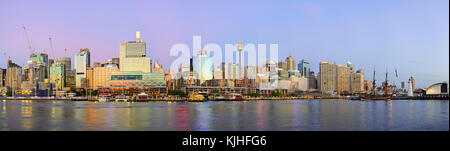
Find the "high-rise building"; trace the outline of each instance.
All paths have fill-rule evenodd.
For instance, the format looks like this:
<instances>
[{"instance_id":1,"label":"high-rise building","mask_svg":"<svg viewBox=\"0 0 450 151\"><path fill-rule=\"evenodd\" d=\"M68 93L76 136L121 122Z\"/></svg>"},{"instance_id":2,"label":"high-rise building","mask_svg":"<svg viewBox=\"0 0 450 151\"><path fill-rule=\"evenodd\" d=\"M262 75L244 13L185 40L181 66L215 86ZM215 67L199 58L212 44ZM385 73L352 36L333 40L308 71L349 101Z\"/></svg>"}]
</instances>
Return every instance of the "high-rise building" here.
<instances>
[{"instance_id":1,"label":"high-rise building","mask_svg":"<svg viewBox=\"0 0 450 151\"><path fill-rule=\"evenodd\" d=\"M71 71L72 70L71 59L70 57L57 57L54 59L54 63L60 63L64 64L65 67L64 67L66 71L66 73Z\"/></svg>"},{"instance_id":2,"label":"high-rise building","mask_svg":"<svg viewBox=\"0 0 450 151\"><path fill-rule=\"evenodd\" d=\"M405 89L405 82L403 80L401 83L401 88L404 89Z\"/></svg>"},{"instance_id":3,"label":"high-rise building","mask_svg":"<svg viewBox=\"0 0 450 151\"><path fill-rule=\"evenodd\" d=\"M196 72L198 77L195 77L200 80L200 84L201 84L206 80L211 80L213 77L213 59L209 56L208 55L206 50L200 50L197 56L195 56L192 58L193 62L192 67L193 65L193 71Z\"/></svg>"},{"instance_id":4,"label":"high-rise building","mask_svg":"<svg viewBox=\"0 0 450 151\"><path fill-rule=\"evenodd\" d=\"M365 92L364 89L364 73L362 69L358 70L357 69L356 73L352 73L351 76L351 91L353 94L357 93L361 93Z\"/></svg>"},{"instance_id":5,"label":"high-rise building","mask_svg":"<svg viewBox=\"0 0 450 151\"><path fill-rule=\"evenodd\" d=\"M74 58L75 58L74 61L75 73L76 71L75 80L76 88L86 88L86 68L89 67L90 67L90 50L87 48L81 48L79 53L76 54Z\"/></svg>"},{"instance_id":6,"label":"high-rise building","mask_svg":"<svg viewBox=\"0 0 450 151\"><path fill-rule=\"evenodd\" d=\"M278 68L280 68L286 70L288 69L287 62L283 61L279 61L281 62L278 62Z\"/></svg>"},{"instance_id":7,"label":"high-rise building","mask_svg":"<svg viewBox=\"0 0 450 151\"><path fill-rule=\"evenodd\" d=\"M295 66L296 68L295 59L291 56L290 56L286 58L286 66L287 66L285 70L289 71L290 70L295 70L296 69Z\"/></svg>"},{"instance_id":8,"label":"high-rise building","mask_svg":"<svg viewBox=\"0 0 450 151\"><path fill-rule=\"evenodd\" d=\"M319 85L318 85L321 92L323 92L336 91L337 89L337 66L333 63L325 61L321 61L320 64L319 81L320 81Z\"/></svg>"},{"instance_id":9,"label":"high-rise building","mask_svg":"<svg viewBox=\"0 0 450 151\"><path fill-rule=\"evenodd\" d=\"M130 41L126 43L120 43L119 62L120 60L119 67L120 71L134 71L151 72L151 62L150 58L146 57L146 43L142 41L140 37L140 33L138 30L136 33L136 41Z\"/></svg>"},{"instance_id":10,"label":"high-rise building","mask_svg":"<svg viewBox=\"0 0 450 151\"><path fill-rule=\"evenodd\" d=\"M53 64L50 69L50 82L55 84L56 89L59 90L63 90L63 89L65 86L65 73L66 75L65 65L63 63L59 63L54 63Z\"/></svg>"},{"instance_id":11,"label":"high-rise building","mask_svg":"<svg viewBox=\"0 0 450 151\"><path fill-rule=\"evenodd\" d=\"M106 81L111 80L111 76L113 73L114 72L120 72L117 66L112 64L101 67L102 66L98 67L98 66L93 68L93 87L94 89L98 89L98 87L103 87L107 86L106 83Z\"/></svg>"},{"instance_id":12,"label":"high-rise building","mask_svg":"<svg viewBox=\"0 0 450 151\"><path fill-rule=\"evenodd\" d=\"M14 89L19 89L22 83L22 67L12 62L12 60L8 60L8 63L6 73L6 87Z\"/></svg>"},{"instance_id":13,"label":"high-rise building","mask_svg":"<svg viewBox=\"0 0 450 151\"><path fill-rule=\"evenodd\" d=\"M308 75L309 75L309 76L308 80L309 78L308 85L309 83L308 89L317 89L317 82L318 84L317 79L315 76L314 71L310 71Z\"/></svg>"},{"instance_id":14,"label":"high-rise building","mask_svg":"<svg viewBox=\"0 0 450 151\"><path fill-rule=\"evenodd\" d=\"M301 76L308 78L310 77L310 63L306 61L303 58L298 65L298 69L300 72Z\"/></svg>"},{"instance_id":15,"label":"high-rise building","mask_svg":"<svg viewBox=\"0 0 450 151\"><path fill-rule=\"evenodd\" d=\"M346 93L350 93L350 68L345 66L346 65L338 64L337 67L337 92L340 94Z\"/></svg>"},{"instance_id":16,"label":"high-rise building","mask_svg":"<svg viewBox=\"0 0 450 151\"><path fill-rule=\"evenodd\" d=\"M233 63L222 63L221 66L221 68L224 74L224 79L231 80L239 79L238 78L239 74L238 73L238 65Z\"/></svg>"},{"instance_id":17,"label":"high-rise building","mask_svg":"<svg viewBox=\"0 0 450 151\"><path fill-rule=\"evenodd\" d=\"M93 89L94 87L94 69L91 67L87 67L86 72L86 87L90 89Z\"/></svg>"},{"instance_id":18,"label":"high-rise building","mask_svg":"<svg viewBox=\"0 0 450 151\"><path fill-rule=\"evenodd\" d=\"M4 69L0 68L0 87L5 87L6 85L6 69Z\"/></svg>"},{"instance_id":19,"label":"high-rise building","mask_svg":"<svg viewBox=\"0 0 450 151\"><path fill-rule=\"evenodd\" d=\"M44 66L44 68L42 72L44 73L44 79L47 78L48 78L48 72L49 74L48 70L50 66L49 65L48 54L44 53L32 53L30 56L30 61L32 61L35 67L36 66Z\"/></svg>"}]
</instances>

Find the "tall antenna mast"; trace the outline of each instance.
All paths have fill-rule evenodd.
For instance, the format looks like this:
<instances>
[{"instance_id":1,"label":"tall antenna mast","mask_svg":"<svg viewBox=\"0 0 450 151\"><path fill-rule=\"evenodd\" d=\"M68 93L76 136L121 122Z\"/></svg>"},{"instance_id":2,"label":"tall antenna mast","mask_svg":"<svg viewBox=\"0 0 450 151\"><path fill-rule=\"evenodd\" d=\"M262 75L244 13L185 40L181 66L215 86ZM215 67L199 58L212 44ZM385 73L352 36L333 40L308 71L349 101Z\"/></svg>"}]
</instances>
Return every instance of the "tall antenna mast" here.
<instances>
[{"instance_id":1,"label":"tall antenna mast","mask_svg":"<svg viewBox=\"0 0 450 151\"><path fill-rule=\"evenodd\" d=\"M67 48L65 48L64 51L64 57L67 57L66 52L67 54Z\"/></svg>"}]
</instances>

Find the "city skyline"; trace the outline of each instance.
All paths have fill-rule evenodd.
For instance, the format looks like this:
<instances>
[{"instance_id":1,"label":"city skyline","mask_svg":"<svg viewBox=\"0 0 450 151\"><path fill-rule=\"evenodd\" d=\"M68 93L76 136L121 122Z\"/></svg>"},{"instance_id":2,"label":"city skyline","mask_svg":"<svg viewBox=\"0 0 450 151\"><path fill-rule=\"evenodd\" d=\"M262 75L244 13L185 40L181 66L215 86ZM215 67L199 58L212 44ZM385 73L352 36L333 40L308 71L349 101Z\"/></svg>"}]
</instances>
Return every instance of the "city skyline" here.
<instances>
[{"instance_id":1,"label":"city skyline","mask_svg":"<svg viewBox=\"0 0 450 151\"><path fill-rule=\"evenodd\" d=\"M366 74L365 78L371 81L373 68L376 67L378 81L382 80L387 67L390 73L390 81L395 81L396 86L413 76L416 80L416 87L425 88L431 84L448 80L448 1L423 2L419 1L372 2L372 3L352 1L351 5L341 6L339 2L282 2L275 4L267 2L256 3L242 2L218 2L197 1L192 4L180 1L160 2L150 4L146 2L128 2L119 13L113 13L114 9L122 8L122 3L114 2L103 3L95 2L85 6L86 2L34 2L8 1L1 8L0 19L4 20L8 19L8 24L4 24L0 30L0 51L6 54L0 63L0 68L6 68L6 57L11 56L14 62L22 66L28 59L29 51L27 41L22 27L26 25L33 48L49 53L50 58L64 57L64 47L69 50L65 57L73 57L80 48L90 48L93 62L103 62L111 58L119 56L119 43L133 39L135 30L140 30L147 45L147 55L153 60L163 65L165 69L176 57L169 57L170 47L177 43L186 43L192 47L192 35L201 35L203 39L202 43L216 43L220 45L242 41L244 45L248 43L279 43L279 61L293 55L297 64L302 58L311 63L312 71L318 72L320 60L344 64L349 61L356 65L356 69L363 68ZM55 52L51 52L48 37L52 37ZM399 70L399 79L395 80L393 74L394 68ZM27 3L39 3L33 5ZM258 7L248 8L254 5ZM14 18L8 16L14 14Z\"/></svg>"}]
</instances>

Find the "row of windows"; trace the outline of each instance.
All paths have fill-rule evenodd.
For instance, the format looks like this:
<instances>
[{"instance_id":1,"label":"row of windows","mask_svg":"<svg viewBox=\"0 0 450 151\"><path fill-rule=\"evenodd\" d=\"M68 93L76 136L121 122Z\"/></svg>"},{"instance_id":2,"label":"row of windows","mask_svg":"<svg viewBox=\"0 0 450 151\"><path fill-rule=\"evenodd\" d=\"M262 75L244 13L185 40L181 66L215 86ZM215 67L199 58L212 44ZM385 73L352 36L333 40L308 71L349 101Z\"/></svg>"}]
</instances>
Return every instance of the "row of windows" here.
<instances>
[{"instance_id":1,"label":"row of windows","mask_svg":"<svg viewBox=\"0 0 450 151\"><path fill-rule=\"evenodd\" d=\"M112 75L111 78L111 80L142 80L142 75Z\"/></svg>"}]
</instances>

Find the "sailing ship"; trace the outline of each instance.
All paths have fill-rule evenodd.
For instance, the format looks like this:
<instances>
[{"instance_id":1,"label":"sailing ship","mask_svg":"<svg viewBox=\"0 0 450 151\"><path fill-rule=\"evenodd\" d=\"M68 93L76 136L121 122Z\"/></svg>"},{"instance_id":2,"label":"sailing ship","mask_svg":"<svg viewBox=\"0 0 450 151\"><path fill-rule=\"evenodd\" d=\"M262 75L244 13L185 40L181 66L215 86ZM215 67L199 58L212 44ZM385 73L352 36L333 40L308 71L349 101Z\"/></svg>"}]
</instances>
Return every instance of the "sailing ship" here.
<instances>
[{"instance_id":1,"label":"sailing ship","mask_svg":"<svg viewBox=\"0 0 450 151\"><path fill-rule=\"evenodd\" d=\"M380 95L378 94L376 94L375 70L374 68L374 72L372 86L372 93L370 94L362 95L361 94L360 99L365 100L390 100L392 98L392 94L390 94L390 91L388 85L388 73L386 70L386 76L385 80L382 85L384 90L384 93Z\"/></svg>"}]
</instances>

